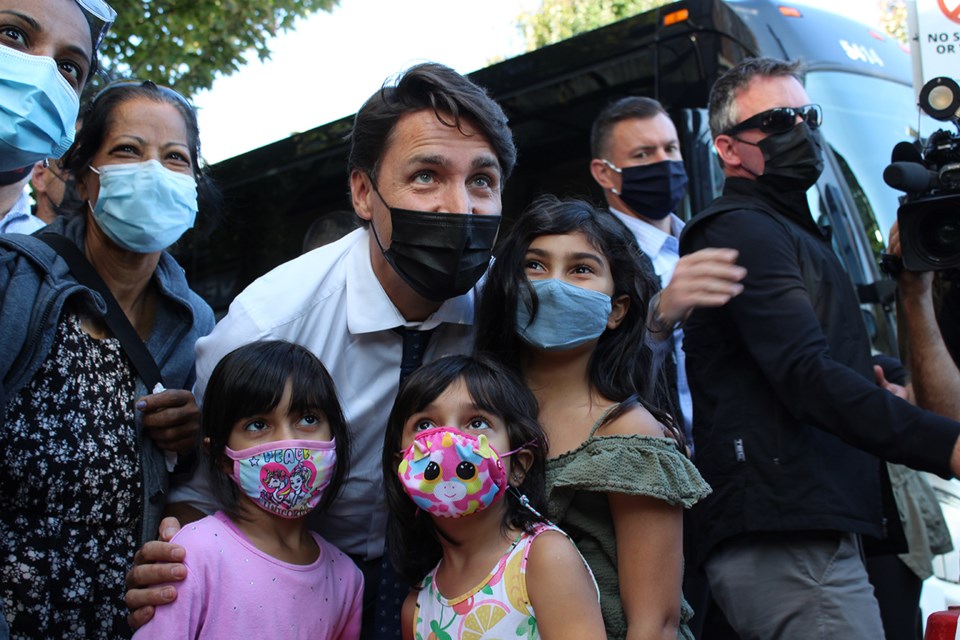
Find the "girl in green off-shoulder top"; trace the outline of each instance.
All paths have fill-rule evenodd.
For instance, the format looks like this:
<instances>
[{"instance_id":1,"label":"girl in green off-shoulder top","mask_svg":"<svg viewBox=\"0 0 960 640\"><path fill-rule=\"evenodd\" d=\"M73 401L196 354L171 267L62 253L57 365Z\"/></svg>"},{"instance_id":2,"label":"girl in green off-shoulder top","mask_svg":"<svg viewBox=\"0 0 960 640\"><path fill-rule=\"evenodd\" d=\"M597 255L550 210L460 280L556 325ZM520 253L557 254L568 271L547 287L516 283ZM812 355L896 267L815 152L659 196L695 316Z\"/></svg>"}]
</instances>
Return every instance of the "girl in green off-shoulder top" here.
<instances>
[{"instance_id":1,"label":"girl in green off-shoulder top","mask_svg":"<svg viewBox=\"0 0 960 640\"><path fill-rule=\"evenodd\" d=\"M577 544L598 580L604 624L609 638L693 638L687 624L693 612L682 597L682 511L711 492L684 452L683 435L669 416L645 401L652 386L651 353L645 342L646 303L658 285L639 260L639 248L630 232L611 214L578 200L560 200L549 195L537 201L517 220L491 268L480 305L477 350L494 355L520 372L540 403L539 418L549 439L547 474L549 515Z\"/></svg>"}]
</instances>

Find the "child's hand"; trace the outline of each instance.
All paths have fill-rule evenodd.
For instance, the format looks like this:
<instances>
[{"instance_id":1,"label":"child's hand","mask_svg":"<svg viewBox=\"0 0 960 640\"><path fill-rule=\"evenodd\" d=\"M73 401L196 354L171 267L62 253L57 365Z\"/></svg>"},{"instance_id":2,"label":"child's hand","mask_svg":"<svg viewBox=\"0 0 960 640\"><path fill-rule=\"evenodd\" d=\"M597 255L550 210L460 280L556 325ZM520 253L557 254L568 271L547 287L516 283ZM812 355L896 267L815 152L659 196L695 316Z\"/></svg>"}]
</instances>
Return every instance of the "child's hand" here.
<instances>
[{"instance_id":1,"label":"child's hand","mask_svg":"<svg viewBox=\"0 0 960 640\"><path fill-rule=\"evenodd\" d=\"M186 576L186 567L182 563L185 557L185 548L168 542L182 528L176 518L167 517L160 524L160 540L148 542L135 553L134 566L127 574L125 580L127 591L125 595L125 601L130 612L127 617L128 623L132 629L136 630L153 618L155 607L169 603L176 599L176 589L172 586L153 586L173 582L182 581Z\"/></svg>"},{"instance_id":2,"label":"child's hand","mask_svg":"<svg viewBox=\"0 0 960 640\"><path fill-rule=\"evenodd\" d=\"M200 412L192 392L185 390L164 390L159 393L154 393L138 399L136 405L137 410L142 412L142 423L147 434L160 449L181 454L193 453L196 449L200 427Z\"/></svg>"}]
</instances>

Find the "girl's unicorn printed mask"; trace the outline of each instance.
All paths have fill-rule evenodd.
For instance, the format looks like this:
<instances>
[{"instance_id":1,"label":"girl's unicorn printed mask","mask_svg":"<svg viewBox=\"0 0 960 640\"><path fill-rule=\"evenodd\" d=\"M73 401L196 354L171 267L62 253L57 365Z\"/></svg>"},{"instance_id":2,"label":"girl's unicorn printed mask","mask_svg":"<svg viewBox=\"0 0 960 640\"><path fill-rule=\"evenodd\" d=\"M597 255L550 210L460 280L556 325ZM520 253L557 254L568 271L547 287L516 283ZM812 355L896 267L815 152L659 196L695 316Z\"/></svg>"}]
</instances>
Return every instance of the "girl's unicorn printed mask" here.
<instances>
[{"instance_id":1,"label":"girl's unicorn printed mask","mask_svg":"<svg viewBox=\"0 0 960 640\"><path fill-rule=\"evenodd\" d=\"M414 442L404 452L398 468L398 475L407 494L419 507L433 516L444 517L459 517L469 515L488 507L501 495L507 483L501 456L488 442L484 434L477 437L449 427L439 427L424 431L416 436Z\"/></svg>"},{"instance_id":2,"label":"girl's unicorn printed mask","mask_svg":"<svg viewBox=\"0 0 960 640\"><path fill-rule=\"evenodd\" d=\"M264 510L285 518L298 518L304 516L316 507L331 479L336 463L335 440L328 441L302 440L289 440L275 441L238 451L226 448L225 453L234 463L232 478L244 493Z\"/></svg>"}]
</instances>

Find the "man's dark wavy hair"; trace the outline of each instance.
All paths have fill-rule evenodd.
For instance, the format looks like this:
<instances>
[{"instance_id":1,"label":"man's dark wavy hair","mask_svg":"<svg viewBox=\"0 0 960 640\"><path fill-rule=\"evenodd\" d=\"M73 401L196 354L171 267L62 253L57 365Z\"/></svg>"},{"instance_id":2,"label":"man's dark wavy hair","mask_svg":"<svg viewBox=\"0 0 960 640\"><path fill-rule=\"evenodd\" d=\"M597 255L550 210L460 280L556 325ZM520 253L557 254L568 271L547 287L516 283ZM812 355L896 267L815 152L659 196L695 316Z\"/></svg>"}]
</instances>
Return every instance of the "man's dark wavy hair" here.
<instances>
[{"instance_id":1,"label":"man's dark wavy hair","mask_svg":"<svg viewBox=\"0 0 960 640\"><path fill-rule=\"evenodd\" d=\"M348 164L349 173L356 169L364 171L375 183L380 161L397 122L403 114L431 109L442 124L462 130L464 118L488 139L499 162L501 175L501 187L511 173L516 162L516 149L506 116L501 108L482 88L449 67L435 63L423 63L411 67L400 76L395 85L385 85L368 99L356 115L350 138L351 145Z\"/></svg>"}]
</instances>

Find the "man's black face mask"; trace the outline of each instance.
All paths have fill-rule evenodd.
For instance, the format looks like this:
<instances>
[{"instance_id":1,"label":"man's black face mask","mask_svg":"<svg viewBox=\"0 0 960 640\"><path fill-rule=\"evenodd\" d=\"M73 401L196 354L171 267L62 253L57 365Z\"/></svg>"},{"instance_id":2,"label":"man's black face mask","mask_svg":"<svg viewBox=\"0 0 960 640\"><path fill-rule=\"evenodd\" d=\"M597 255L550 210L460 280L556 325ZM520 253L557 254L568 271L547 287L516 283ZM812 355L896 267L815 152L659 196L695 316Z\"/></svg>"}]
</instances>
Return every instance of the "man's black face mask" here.
<instances>
[{"instance_id":1,"label":"man's black face mask","mask_svg":"<svg viewBox=\"0 0 960 640\"><path fill-rule=\"evenodd\" d=\"M392 225L391 246L385 250L371 220L371 229L385 259L409 286L421 296L434 301L442 301L467 293L483 275L489 264L501 219L500 215L487 215L414 211L390 207L375 188L373 189L390 211Z\"/></svg>"},{"instance_id":2,"label":"man's black face mask","mask_svg":"<svg viewBox=\"0 0 960 640\"><path fill-rule=\"evenodd\" d=\"M757 143L748 142L739 138L734 138L743 143L758 147L763 154L765 164L763 173L757 176L758 180L782 191L805 191L815 184L823 170L822 139L818 130L811 129L804 121L783 133L771 135Z\"/></svg>"}]
</instances>

